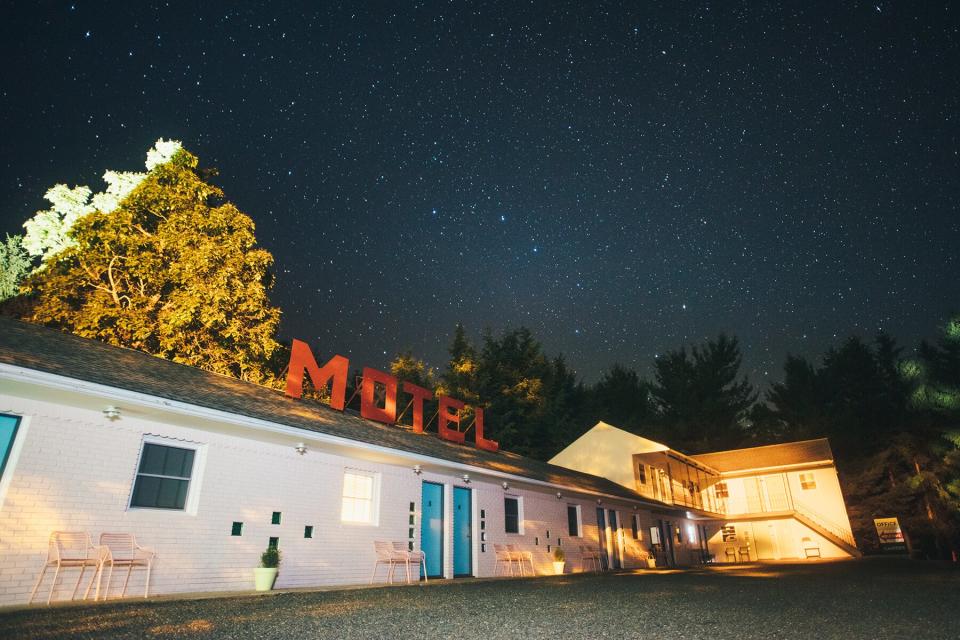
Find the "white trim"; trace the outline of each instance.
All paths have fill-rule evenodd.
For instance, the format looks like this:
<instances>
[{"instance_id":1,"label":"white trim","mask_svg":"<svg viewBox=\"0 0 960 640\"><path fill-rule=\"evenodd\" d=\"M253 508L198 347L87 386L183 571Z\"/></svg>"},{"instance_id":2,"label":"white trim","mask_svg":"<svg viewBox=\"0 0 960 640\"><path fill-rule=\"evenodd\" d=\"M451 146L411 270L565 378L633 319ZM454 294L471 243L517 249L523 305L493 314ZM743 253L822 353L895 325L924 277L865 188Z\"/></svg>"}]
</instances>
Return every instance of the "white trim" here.
<instances>
[{"instance_id":1,"label":"white trim","mask_svg":"<svg viewBox=\"0 0 960 640\"><path fill-rule=\"evenodd\" d=\"M719 476L722 478L730 478L756 475L760 473L768 473L774 471L790 471L807 468L834 467L834 460L821 460L799 463L762 467L724 472L720 472Z\"/></svg>"},{"instance_id":2,"label":"white trim","mask_svg":"<svg viewBox=\"0 0 960 640\"><path fill-rule=\"evenodd\" d=\"M671 506L652 502L640 498L634 499L568 485L558 484L500 471L368 443L273 422L150 395L16 366L0 362L0 379L8 379L17 382L29 382L50 388L134 404L141 407L156 408L183 416L207 419L234 425L291 436L301 440L362 449L377 453L407 458L412 461L460 471L468 471L490 477L531 485L573 491L585 496L607 498L614 501L660 509Z\"/></svg>"},{"instance_id":3,"label":"white trim","mask_svg":"<svg viewBox=\"0 0 960 640\"><path fill-rule=\"evenodd\" d=\"M512 494L504 494L504 499L513 499L517 501L518 532L506 532L506 524L505 501L503 506L504 512L504 535L525 535L524 516L524 505L523 496Z\"/></svg>"},{"instance_id":4,"label":"white trim","mask_svg":"<svg viewBox=\"0 0 960 640\"><path fill-rule=\"evenodd\" d=\"M584 537L583 535L582 508L581 504L576 504L566 503L567 508L564 514L567 520L568 538L573 537L580 539ZM569 510L572 506L575 509L577 529L577 534L573 536L569 535Z\"/></svg>"},{"instance_id":5,"label":"white trim","mask_svg":"<svg viewBox=\"0 0 960 640\"><path fill-rule=\"evenodd\" d=\"M1 513L5 503L5 499L15 473L14 472L21 455L29 428L32 417L14 412L2 411L3 415L18 417L20 419L18 424L16 433L10 447L5 467L0 478L0 511Z\"/></svg>"}]
</instances>

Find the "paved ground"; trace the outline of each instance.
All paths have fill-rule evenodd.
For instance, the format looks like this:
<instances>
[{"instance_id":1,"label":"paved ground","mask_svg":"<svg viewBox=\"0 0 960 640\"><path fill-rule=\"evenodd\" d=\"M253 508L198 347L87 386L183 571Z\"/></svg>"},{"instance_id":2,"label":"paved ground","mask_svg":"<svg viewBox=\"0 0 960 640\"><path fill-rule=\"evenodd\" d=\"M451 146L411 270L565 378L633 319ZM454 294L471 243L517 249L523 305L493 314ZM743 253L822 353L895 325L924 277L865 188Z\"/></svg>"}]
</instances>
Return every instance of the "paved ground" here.
<instances>
[{"instance_id":1,"label":"paved ground","mask_svg":"<svg viewBox=\"0 0 960 640\"><path fill-rule=\"evenodd\" d=\"M713 568L679 573L649 572L634 574L566 576L528 580L487 580L419 586L316 592L281 592L268 595L195 600L139 601L71 607L43 607L0 613L0 638L253 638L257 639L304 638L369 639L373 638L494 639L647 638L657 639L856 638L911 640L960 638L960 570L888 559L828 564Z\"/></svg>"}]
</instances>

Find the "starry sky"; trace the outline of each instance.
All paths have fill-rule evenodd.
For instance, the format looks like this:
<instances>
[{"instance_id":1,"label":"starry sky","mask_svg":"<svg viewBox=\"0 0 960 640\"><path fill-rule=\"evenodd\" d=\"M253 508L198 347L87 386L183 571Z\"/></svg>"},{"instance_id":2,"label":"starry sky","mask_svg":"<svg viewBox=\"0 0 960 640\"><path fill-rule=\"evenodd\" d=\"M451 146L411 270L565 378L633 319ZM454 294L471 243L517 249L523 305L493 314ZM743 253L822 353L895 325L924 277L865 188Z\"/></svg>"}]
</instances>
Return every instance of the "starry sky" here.
<instances>
[{"instance_id":1,"label":"starry sky","mask_svg":"<svg viewBox=\"0 0 960 640\"><path fill-rule=\"evenodd\" d=\"M104 169L142 170L145 152L158 137L179 139L207 165L217 167L226 196L256 221L258 241L276 257L274 302L283 309L282 336L308 340L321 358L339 351L355 366L385 367L391 356L405 347L440 367L456 321L477 338L483 328L530 327L550 354L562 353L588 383L616 361L648 374L657 354L725 331L740 337L746 371L757 385L779 378L786 353L816 357L847 335L888 330L910 348L960 306L960 19L960 5L949 2L556 2L189 3L26 2L2 8L0 110L4 150L0 167L0 232L17 233L57 181L101 188Z\"/></svg>"}]
</instances>

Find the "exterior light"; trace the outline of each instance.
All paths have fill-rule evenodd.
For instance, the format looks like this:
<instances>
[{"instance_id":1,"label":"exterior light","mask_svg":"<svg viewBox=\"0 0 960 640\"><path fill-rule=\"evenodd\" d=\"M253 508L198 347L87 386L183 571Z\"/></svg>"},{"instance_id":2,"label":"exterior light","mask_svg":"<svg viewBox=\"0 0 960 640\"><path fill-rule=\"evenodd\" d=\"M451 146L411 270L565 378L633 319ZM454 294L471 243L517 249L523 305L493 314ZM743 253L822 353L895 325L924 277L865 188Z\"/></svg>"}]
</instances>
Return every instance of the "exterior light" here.
<instances>
[{"instance_id":1,"label":"exterior light","mask_svg":"<svg viewBox=\"0 0 960 640\"><path fill-rule=\"evenodd\" d=\"M462 477L464 483L468 484L471 482L469 474L464 473Z\"/></svg>"},{"instance_id":2,"label":"exterior light","mask_svg":"<svg viewBox=\"0 0 960 640\"><path fill-rule=\"evenodd\" d=\"M416 463L413 467L413 472L418 476L422 474L422 469L421 465L417 464Z\"/></svg>"},{"instance_id":3,"label":"exterior light","mask_svg":"<svg viewBox=\"0 0 960 640\"><path fill-rule=\"evenodd\" d=\"M562 499L563 496L562 492L558 491L556 494L556 496L558 500Z\"/></svg>"},{"instance_id":4,"label":"exterior light","mask_svg":"<svg viewBox=\"0 0 960 640\"><path fill-rule=\"evenodd\" d=\"M598 498L596 501L597 504L600 505L602 504L602 500Z\"/></svg>"},{"instance_id":5,"label":"exterior light","mask_svg":"<svg viewBox=\"0 0 960 640\"><path fill-rule=\"evenodd\" d=\"M501 485L504 490L508 490L510 487L509 483L505 481Z\"/></svg>"},{"instance_id":6,"label":"exterior light","mask_svg":"<svg viewBox=\"0 0 960 640\"><path fill-rule=\"evenodd\" d=\"M102 412L105 417L112 421L117 419L121 416L121 412L119 408L113 405L109 405L104 408Z\"/></svg>"},{"instance_id":7,"label":"exterior light","mask_svg":"<svg viewBox=\"0 0 960 640\"><path fill-rule=\"evenodd\" d=\"M302 442L298 442L296 446L295 445L295 450L298 454L303 455L306 453L307 449L306 445Z\"/></svg>"}]
</instances>

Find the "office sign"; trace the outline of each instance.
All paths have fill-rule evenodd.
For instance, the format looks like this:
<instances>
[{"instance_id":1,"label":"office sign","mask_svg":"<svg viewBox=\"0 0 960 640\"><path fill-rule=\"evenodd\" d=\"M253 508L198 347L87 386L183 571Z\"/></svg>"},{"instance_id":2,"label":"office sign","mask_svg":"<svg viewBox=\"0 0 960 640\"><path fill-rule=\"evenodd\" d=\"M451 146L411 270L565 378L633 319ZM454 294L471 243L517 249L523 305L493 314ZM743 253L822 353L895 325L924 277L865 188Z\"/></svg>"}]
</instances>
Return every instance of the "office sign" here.
<instances>
[{"instance_id":1,"label":"office sign","mask_svg":"<svg viewBox=\"0 0 960 640\"><path fill-rule=\"evenodd\" d=\"M903 532L896 517L890 517L888 518L875 518L874 522L882 550L887 551L906 551L907 549Z\"/></svg>"}]
</instances>

